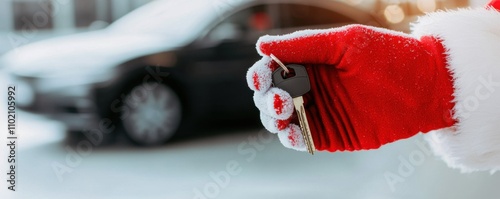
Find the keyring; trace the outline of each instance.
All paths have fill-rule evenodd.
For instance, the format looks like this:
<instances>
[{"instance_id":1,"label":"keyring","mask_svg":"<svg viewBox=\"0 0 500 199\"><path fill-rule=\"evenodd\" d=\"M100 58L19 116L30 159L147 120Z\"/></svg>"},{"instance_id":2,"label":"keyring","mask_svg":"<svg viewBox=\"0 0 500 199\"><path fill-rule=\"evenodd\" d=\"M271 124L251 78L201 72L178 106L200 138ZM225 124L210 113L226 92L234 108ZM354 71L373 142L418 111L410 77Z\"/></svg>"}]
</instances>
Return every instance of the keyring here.
<instances>
[{"instance_id":1,"label":"keyring","mask_svg":"<svg viewBox=\"0 0 500 199\"><path fill-rule=\"evenodd\" d=\"M270 54L270 57L277 63L278 63L279 66L284 70L285 74L285 75L289 73L290 72L288 68L275 56L272 54Z\"/></svg>"}]
</instances>

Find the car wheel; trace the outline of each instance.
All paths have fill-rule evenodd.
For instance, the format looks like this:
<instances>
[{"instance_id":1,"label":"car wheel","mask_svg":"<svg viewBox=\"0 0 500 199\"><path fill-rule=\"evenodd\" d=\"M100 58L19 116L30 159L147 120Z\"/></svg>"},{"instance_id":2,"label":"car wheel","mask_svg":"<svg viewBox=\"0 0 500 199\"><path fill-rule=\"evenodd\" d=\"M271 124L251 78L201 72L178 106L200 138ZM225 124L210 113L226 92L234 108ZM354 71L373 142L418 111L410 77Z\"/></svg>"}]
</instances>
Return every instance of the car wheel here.
<instances>
[{"instance_id":1,"label":"car wheel","mask_svg":"<svg viewBox=\"0 0 500 199\"><path fill-rule=\"evenodd\" d=\"M182 109L179 97L171 88L166 85L152 82L146 82L133 87L126 96L124 102L129 111L123 111L121 117L126 135L134 142L140 145L144 145L148 146L161 144L165 142L173 136L179 128L182 116Z\"/></svg>"}]
</instances>

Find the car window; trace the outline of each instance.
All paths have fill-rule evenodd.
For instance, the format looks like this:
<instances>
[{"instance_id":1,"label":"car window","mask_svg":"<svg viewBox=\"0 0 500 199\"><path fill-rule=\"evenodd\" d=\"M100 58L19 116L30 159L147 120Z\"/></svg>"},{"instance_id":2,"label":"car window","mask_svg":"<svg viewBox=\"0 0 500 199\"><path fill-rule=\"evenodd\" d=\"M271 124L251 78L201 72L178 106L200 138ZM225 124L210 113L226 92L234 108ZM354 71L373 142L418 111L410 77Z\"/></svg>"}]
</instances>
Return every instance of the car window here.
<instances>
[{"instance_id":1,"label":"car window","mask_svg":"<svg viewBox=\"0 0 500 199\"><path fill-rule=\"evenodd\" d=\"M333 24L344 24L351 23L356 20L354 20L346 16L336 12L323 8L315 6L308 5L294 4L280 4L279 9L281 14L279 20L281 28L291 28L313 26L317 26Z\"/></svg>"},{"instance_id":2,"label":"car window","mask_svg":"<svg viewBox=\"0 0 500 199\"><path fill-rule=\"evenodd\" d=\"M267 5L257 5L242 10L230 16L214 27L210 33L208 34L208 38L212 41L236 40L240 40L257 34L258 35L263 33L269 30L274 28L274 26L271 15L269 13Z\"/></svg>"}]
</instances>

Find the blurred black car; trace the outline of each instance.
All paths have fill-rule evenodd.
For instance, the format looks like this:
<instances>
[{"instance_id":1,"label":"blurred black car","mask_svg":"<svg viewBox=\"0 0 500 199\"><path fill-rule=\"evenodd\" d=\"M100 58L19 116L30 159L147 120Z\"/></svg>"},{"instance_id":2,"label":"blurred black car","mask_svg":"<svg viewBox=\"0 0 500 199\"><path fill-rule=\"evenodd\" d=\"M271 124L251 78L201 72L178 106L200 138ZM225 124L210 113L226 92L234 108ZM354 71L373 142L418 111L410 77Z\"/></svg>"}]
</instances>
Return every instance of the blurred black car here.
<instances>
[{"instance_id":1,"label":"blurred black car","mask_svg":"<svg viewBox=\"0 0 500 199\"><path fill-rule=\"evenodd\" d=\"M257 121L259 117L252 101L252 92L246 87L245 72L259 58L255 50L255 43L259 36L266 34L282 34L305 28L327 28L356 23L378 26L385 26L370 14L338 1L321 0L221 1L196 0L192 1L170 0L158 0L141 7L102 30L51 39L27 45L6 54L0 61L7 68L12 79L19 87L18 106L25 110L49 116L66 124L70 131L82 131L92 129L105 131L104 127L121 127L131 140L141 145L153 145L163 143L181 128L197 127L202 128L208 124L237 125Z\"/></svg>"}]
</instances>

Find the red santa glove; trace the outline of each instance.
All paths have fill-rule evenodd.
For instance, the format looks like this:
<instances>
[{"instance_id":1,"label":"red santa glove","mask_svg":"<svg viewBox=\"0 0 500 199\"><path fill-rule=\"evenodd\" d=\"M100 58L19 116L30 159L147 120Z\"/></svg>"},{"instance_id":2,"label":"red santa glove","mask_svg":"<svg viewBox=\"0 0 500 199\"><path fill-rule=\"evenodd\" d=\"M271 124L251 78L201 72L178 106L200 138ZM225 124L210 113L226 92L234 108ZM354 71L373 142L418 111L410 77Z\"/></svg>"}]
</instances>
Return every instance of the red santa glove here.
<instances>
[{"instance_id":1,"label":"red santa glove","mask_svg":"<svg viewBox=\"0 0 500 199\"><path fill-rule=\"evenodd\" d=\"M285 146L300 150L305 150L300 130L293 119L293 107L289 94L279 89L271 87L271 73L277 66L268 56L272 53L284 62L306 65L311 82L312 89L305 97L306 110L314 141L317 149L331 151L372 149L393 141L409 137L419 132L433 131L424 135L435 154L439 156L451 167L467 171L486 170L495 171L500 169L500 88L500 25L500 0L494 0L484 8L466 9L433 13L420 18L412 27L412 34L408 35L382 29L357 25L327 30L306 30L283 36L265 36L258 41L257 50L264 57L248 70L247 79L250 88L255 91L254 99L261 112L262 122L268 130L278 135Z\"/></svg>"},{"instance_id":2,"label":"red santa glove","mask_svg":"<svg viewBox=\"0 0 500 199\"><path fill-rule=\"evenodd\" d=\"M410 137L419 132L425 132L451 126L456 122L452 119L453 97L452 77L447 68L444 49L439 40L431 36L416 38L394 31L359 25L353 25L340 28L324 30L305 30L282 36L264 36L257 43L258 52L265 57L249 70L247 77L250 88L255 91L255 101L262 114L261 118L264 125L269 131L277 133L284 146L300 150L305 150L300 130L296 124L289 122L294 111L290 95L277 88L271 88L271 73L277 66L267 57L272 53L283 62L305 65L311 82L311 91L304 96L306 112L316 150L337 151L371 149L379 148L383 144Z\"/></svg>"}]
</instances>

